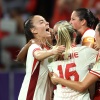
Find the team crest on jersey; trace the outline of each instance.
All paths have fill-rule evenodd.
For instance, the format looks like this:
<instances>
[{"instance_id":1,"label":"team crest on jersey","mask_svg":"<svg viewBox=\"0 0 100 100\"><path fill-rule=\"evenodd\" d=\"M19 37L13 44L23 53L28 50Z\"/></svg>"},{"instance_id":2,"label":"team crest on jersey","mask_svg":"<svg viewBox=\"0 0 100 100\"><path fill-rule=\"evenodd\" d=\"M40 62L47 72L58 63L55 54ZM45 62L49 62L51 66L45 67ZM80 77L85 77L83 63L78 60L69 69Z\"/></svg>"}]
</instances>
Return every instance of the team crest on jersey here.
<instances>
[{"instance_id":1,"label":"team crest on jersey","mask_svg":"<svg viewBox=\"0 0 100 100\"><path fill-rule=\"evenodd\" d=\"M49 64L50 63L53 62L53 58L51 57L49 58L48 59Z\"/></svg>"},{"instance_id":2,"label":"team crest on jersey","mask_svg":"<svg viewBox=\"0 0 100 100\"><path fill-rule=\"evenodd\" d=\"M91 70L95 64L96 63L93 63L89 64L89 70Z\"/></svg>"}]
</instances>

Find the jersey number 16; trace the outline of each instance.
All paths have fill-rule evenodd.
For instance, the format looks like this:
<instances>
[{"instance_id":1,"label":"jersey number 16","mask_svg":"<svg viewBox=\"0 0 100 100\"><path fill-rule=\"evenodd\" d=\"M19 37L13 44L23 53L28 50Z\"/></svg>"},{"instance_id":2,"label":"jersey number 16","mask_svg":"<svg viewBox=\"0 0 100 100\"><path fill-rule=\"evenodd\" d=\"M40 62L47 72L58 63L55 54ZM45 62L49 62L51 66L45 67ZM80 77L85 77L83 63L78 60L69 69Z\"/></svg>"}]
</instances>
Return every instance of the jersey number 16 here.
<instances>
[{"instance_id":1,"label":"jersey number 16","mask_svg":"<svg viewBox=\"0 0 100 100\"><path fill-rule=\"evenodd\" d=\"M73 77L74 78L73 81L78 81L79 80L79 76L77 72L76 71L76 67L75 63L69 63L71 64L67 64L65 68L65 75L63 74L62 65L58 65L58 67L60 78L64 78L64 75L66 79L69 80L73 80L70 78Z\"/></svg>"}]
</instances>

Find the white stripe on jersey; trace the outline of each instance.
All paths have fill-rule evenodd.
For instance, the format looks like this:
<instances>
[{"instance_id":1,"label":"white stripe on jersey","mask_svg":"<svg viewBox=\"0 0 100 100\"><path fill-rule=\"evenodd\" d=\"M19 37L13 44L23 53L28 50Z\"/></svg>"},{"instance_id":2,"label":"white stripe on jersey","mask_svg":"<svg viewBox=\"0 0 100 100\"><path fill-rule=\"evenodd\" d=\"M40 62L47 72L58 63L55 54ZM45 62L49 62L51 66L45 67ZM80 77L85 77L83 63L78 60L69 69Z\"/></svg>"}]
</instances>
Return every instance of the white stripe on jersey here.
<instances>
[{"instance_id":1,"label":"white stripe on jersey","mask_svg":"<svg viewBox=\"0 0 100 100\"><path fill-rule=\"evenodd\" d=\"M90 73L95 75L99 77L100 77L100 73L94 72L96 71L91 70Z\"/></svg>"},{"instance_id":2,"label":"white stripe on jersey","mask_svg":"<svg viewBox=\"0 0 100 100\"><path fill-rule=\"evenodd\" d=\"M100 77L100 58L94 65L92 69L91 68L90 73L95 75L99 77Z\"/></svg>"}]
</instances>

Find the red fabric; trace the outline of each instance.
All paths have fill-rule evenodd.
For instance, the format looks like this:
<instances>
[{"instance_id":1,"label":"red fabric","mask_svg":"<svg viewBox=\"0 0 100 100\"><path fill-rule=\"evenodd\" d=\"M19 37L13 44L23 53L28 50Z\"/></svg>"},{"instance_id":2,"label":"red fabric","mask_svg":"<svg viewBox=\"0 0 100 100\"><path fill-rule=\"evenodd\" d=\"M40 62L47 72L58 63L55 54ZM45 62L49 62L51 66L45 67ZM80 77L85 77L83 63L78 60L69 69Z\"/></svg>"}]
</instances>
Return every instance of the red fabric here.
<instances>
[{"instance_id":1,"label":"red fabric","mask_svg":"<svg viewBox=\"0 0 100 100\"><path fill-rule=\"evenodd\" d=\"M1 31L0 29L0 39L2 39L10 34L8 33L10 32Z\"/></svg>"},{"instance_id":2,"label":"red fabric","mask_svg":"<svg viewBox=\"0 0 100 100\"><path fill-rule=\"evenodd\" d=\"M88 5L88 0L82 0L82 7L87 7Z\"/></svg>"},{"instance_id":3,"label":"red fabric","mask_svg":"<svg viewBox=\"0 0 100 100\"><path fill-rule=\"evenodd\" d=\"M100 0L94 0L93 7L95 7L95 6L99 1L100 3Z\"/></svg>"},{"instance_id":4,"label":"red fabric","mask_svg":"<svg viewBox=\"0 0 100 100\"><path fill-rule=\"evenodd\" d=\"M2 14L2 8L0 6L0 19L3 15Z\"/></svg>"},{"instance_id":5,"label":"red fabric","mask_svg":"<svg viewBox=\"0 0 100 100\"><path fill-rule=\"evenodd\" d=\"M2 32L0 30L0 39L2 39L3 35L2 37Z\"/></svg>"},{"instance_id":6,"label":"red fabric","mask_svg":"<svg viewBox=\"0 0 100 100\"><path fill-rule=\"evenodd\" d=\"M26 10L31 13L34 12L37 4L37 0L29 0L29 1L26 7Z\"/></svg>"},{"instance_id":7,"label":"red fabric","mask_svg":"<svg viewBox=\"0 0 100 100\"><path fill-rule=\"evenodd\" d=\"M83 0L82 2L82 6L80 7L83 7L88 8L89 2L89 0ZM93 7L95 7L96 3L99 2L100 2L100 0L94 0L94 2L92 6Z\"/></svg>"},{"instance_id":8,"label":"red fabric","mask_svg":"<svg viewBox=\"0 0 100 100\"><path fill-rule=\"evenodd\" d=\"M50 23L51 27L53 27L55 23L61 20L65 20L70 21L70 17L72 12L68 12L67 10L60 11L58 6L56 5L58 4L55 4L54 13L53 11L53 16Z\"/></svg>"},{"instance_id":9,"label":"red fabric","mask_svg":"<svg viewBox=\"0 0 100 100\"><path fill-rule=\"evenodd\" d=\"M97 92L96 90L96 96L95 94L94 100L100 100L100 90L98 90Z\"/></svg>"},{"instance_id":10,"label":"red fabric","mask_svg":"<svg viewBox=\"0 0 100 100\"><path fill-rule=\"evenodd\" d=\"M18 47L12 46L8 46L10 47L6 47L6 50L10 53L13 60L15 60L20 50L20 48Z\"/></svg>"},{"instance_id":11,"label":"red fabric","mask_svg":"<svg viewBox=\"0 0 100 100\"><path fill-rule=\"evenodd\" d=\"M97 81L96 84L96 88L95 86L96 90L95 95L94 97L94 100L100 100L100 81Z\"/></svg>"},{"instance_id":12,"label":"red fabric","mask_svg":"<svg viewBox=\"0 0 100 100\"><path fill-rule=\"evenodd\" d=\"M31 76L31 77L28 90L26 100L33 100L34 98L33 99L34 95L34 94L36 87L39 74L40 67L40 63L38 64L35 70L34 69L35 64L36 64L37 61L36 58L33 64L32 71L34 70L34 72Z\"/></svg>"}]
</instances>

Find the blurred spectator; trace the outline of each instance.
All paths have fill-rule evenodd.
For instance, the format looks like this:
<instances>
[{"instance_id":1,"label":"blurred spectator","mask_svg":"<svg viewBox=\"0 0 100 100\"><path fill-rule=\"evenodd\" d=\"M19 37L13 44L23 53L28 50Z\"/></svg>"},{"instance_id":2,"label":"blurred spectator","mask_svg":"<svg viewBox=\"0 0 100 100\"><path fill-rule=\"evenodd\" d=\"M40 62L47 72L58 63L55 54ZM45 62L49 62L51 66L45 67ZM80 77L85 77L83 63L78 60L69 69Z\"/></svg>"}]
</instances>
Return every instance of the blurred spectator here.
<instances>
[{"instance_id":1,"label":"blurred spectator","mask_svg":"<svg viewBox=\"0 0 100 100\"><path fill-rule=\"evenodd\" d=\"M9 10L9 14L10 18L15 20L17 23L17 33L19 34L23 33L23 26L24 20L22 16L23 14L22 9L18 7L15 7Z\"/></svg>"},{"instance_id":2,"label":"blurred spectator","mask_svg":"<svg viewBox=\"0 0 100 100\"><path fill-rule=\"evenodd\" d=\"M0 69L9 71L10 69L10 67L12 63L10 62L12 62L10 53L5 50L2 50L1 57L1 61L3 66L1 67L0 68Z\"/></svg>"},{"instance_id":3,"label":"blurred spectator","mask_svg":"<svg viewBox=\"0 0 100 100\"><path fill-rule=\"evenodd\" d=\"M8 54L3 52L3 50L2 50L2 43L1 42L4 37L8 36L8 33L7 32L4 32L0 30L0 70L5 70L7 66L10 66L10 65L7 65L8 64L3 62L4 61L3 58L7 57L3 55L4 53L5 55ZM11 62L8 63L11 64ZM6 60L5 61L6 61ZM6 65L5 65L6 64ZM7 65L7 66L6 66Z\"/></svg>"},{"instance_id":4,"label":"blurred spectator","mask_svg":"<svg viewBox=\"0 0 100 100\"><path fill-rule=\"evenodd\" d=\"M50 24L51 24L51 27L53 27L55 23L61 20L65 20L69 21L70 19L71 14L74 8L72 7L74 7L73 4L74 4L73 1L75 0L56 0L54 7L53 16L52 16Z\"/></svg>"},{"instance_id":5,"label":"blurred spectator","mask_svg":"<svg viewBox=\"0 0 100 100\"><path fill-rule=\"evenodd\" d=\"M87 8L91 8L93 6L94 0L81 0L81 2L80 7Z\"/></svg>"},{"instance_id":6,"label":"blurred spectator","mask_svg":"<svg viewBox=\"0 0 100 100\"><path fill-rule=\"evenodd\" d=\"M0 18L4 17L3 16L2 9L2 0L0 0Z\"/></svg>"},{"instance_id":7,"label":"blurred spectator","mask_svg":"<svg viewBox=\"0 0 100 100\"><path fill-rule=\"evenodd\" d=\"M12 18L10 19L14 19L17 23L17 33L20 33L18 34L23 33L23 21L26 20L28 14L25 15L24 13L25 5L27 0L2 0L3 9L2 7L3 11L3 15L5 15L3 17L7 19Z\"/></svg>"},{"instance_id":8,"label":"blurred spectator","mask_svg":"<svg viewBox=\"0 0 100 100\"><path fill-rule=\"evenodd\" d=\"M91 8L91 9L95 15L96 16L99 18L100 21L100 0L96 0Z\"/></svg>"},{"instance_id":9,"label":"blurred spectator","mask_svg":"<svg viewBox=\"0 0 100 100\"><path fill-rule=\"evenodd\" d=\"M26 8L25 7L26 1L28 0L2 0L2 5L4 6L2 6L4 17L6 17L8 13L8 10L14 8L14 7L18 7L22 9Z\"/></svg>"},{"instance_id":10,"label":"blurred spectator","mask_svg":"<svg viewBox=\"0 0 100 100\"><path fill-rule=\"evenodd\" d=\"M95 9L96 10L95 14L99 19L100 21L100 0L97 4L96 2Z\"/></svg>"},{"instance_id":11,"label":"blurred spectator","mask_svg":"<svg viewBox=\"0 0 100 100\"><path fill-rule=\"evenodd\" d=\"M99 1L100 3L100 0L55 0L54 8L53 15L51 19L51 22L50 23L52 27L53 27L53 26L57 21L61 20L65 20L69 21L70 20L70 16L73 10L79 8L83 8L94 9L95 7L95 12L96 16L100 16L99 13L100 8L99 5L100 7Z\"/></svg>"},{"instance_id":12,"label":"blurred spectator","mask_svg":"<svg viewBox=\"0 0 100 100\"><path fill-rule=\"evenodd\" d=\"M98 1L100 1L100 0L74 0L77 2L75 2L75 6L77 6L77 8L81 8L79 7L84 8L88 8L89 9L94 7Z\"/></svg>"},{"instance_id":13,"label":"blurred spectator","mask_svg":"<svg viewBox=\"0 0 100 100\"><path fill-rule=\"evenodd\" d=\"M97 16L100 20L100 0L87 0L89 1L85 0L82 0L82 2L81 6L89 9L93 12L95 16Z\"/></svg>"},{"instance_id":14,"label":"blurred spectator","mask_svg":"<svg viewBox=\"0 0 100 100\"><path fill-rule=\"evenodd\" d=\"M89 0L90 6L86 6L89 8L95 8L98 2L99 4L100 0Z\"/></svg>"},{"instance_id":15,"label":"blurred spectator","mask_svg":"<svg viewBox=\"0 0 100 100\"><path fill-rule=\"evenodd\" d=\"M37 4L37 1L39 0L28 0L25 7L26 11L31 14L34 12L35 12Z\"/></svg>"},{"instance_id":16,"label":"blurred spectator","mask_svg":"<svg viewBox=\"0 0 100 100\"><path fill-rule=\"evenodd\" d=\"M37 10L36 10L35 14L38 14L42 16L43 16L49 23L53 12L54 6L54 4L56 0L38 0Z\"/></svg>"},{"instance_id":17,"label":"blurred spectator","mask_svg":"<svg viewBox=\"0 0 100 100\"><path fill-rule=\"evenodd\" d=\"M27 12L31 14L36 15L36 14L39 15L43 16L47 21L50 21L52 14L54 4L55 0L30 0L26 3L26 7L25 8Z\"/></svg>"}]
</instances>

